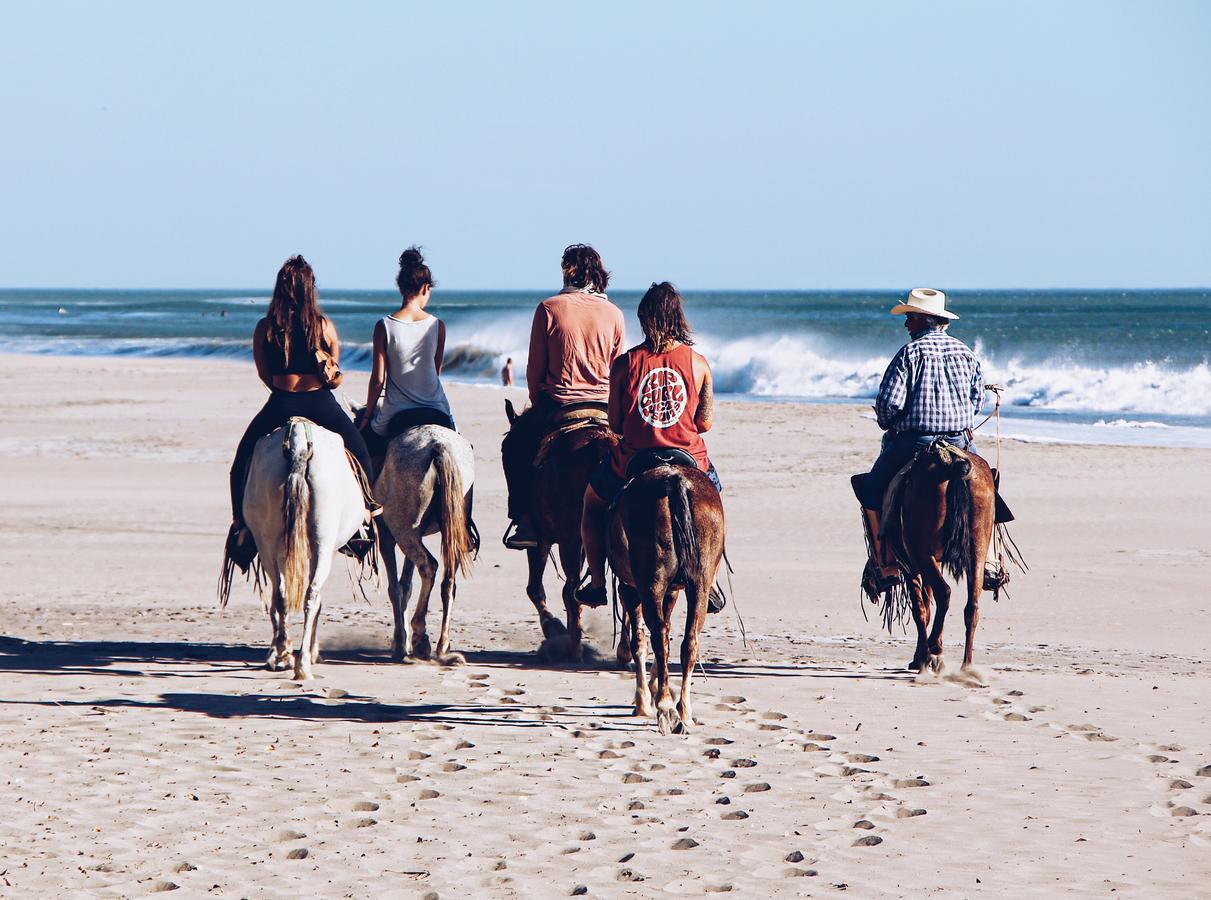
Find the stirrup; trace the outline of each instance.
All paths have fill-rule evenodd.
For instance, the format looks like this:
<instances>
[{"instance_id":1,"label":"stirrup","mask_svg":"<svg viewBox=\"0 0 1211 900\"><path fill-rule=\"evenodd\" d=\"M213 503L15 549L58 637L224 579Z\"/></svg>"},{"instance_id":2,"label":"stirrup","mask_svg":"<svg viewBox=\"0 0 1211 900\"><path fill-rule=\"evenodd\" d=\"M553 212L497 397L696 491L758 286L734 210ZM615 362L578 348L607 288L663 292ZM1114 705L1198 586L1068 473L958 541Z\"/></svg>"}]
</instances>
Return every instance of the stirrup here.
<instances>
[{"instance_id":1,"label":"stirrup","mask_svg":"<svg viewBox=\"0 0 1211 900\"><path fill-rule=\"evenodd\" d=\"M253 561L257 555L257 550L254 538L247 526L232 522L226 541L226 553L228 558L240 569L241 573L246 575Z\"/></svg>"},{"instance_id":2,"label":"stirrup","mask_svg":"<svg viewBox=\"0 0 1211 900\"><path fill-rule=\"evenodd\" d=\"M872 602L877 602L879 597L886 592L895 588L904 582L903 573L898 569L894 575L885 574L873 558L868 558L863 571L861 581L862 590Z\"/></svg>"},{"instance_id":3,"label":"stirrup","mask_svg":"<svg viewBox=\"0 0 1211 900\"><path fill-rule=\"evenodd\" d=\"M997 560L987 560L984 566L982 590L997 593L1010 581L1008 569Z\"/></svg>"},{"instance_id":4,"label":"stirrup","mask_svg":"<svg viewBox=\"0 0 1211 900\"><path fill-rule=\"evenodd\" d=\"M709 592L707 613L710 614L721 612L726 606L727 601L725 596L716 585L712 585Z\"/></svg>"},{"instance_id":5,"label":"stirrup","mask_svg":"<svg viewBox=\"0 0 1211 900\"><path fill-rule=\"evenodd\" d=\"M369 518L376 518L382 515L384 509L383 505L372 499L368 499L366 504L367 508L367 514Z\"/></svg>"},{"instance_id":6,"label":"stirrup","mask_svg":"<svg viewBox=\"0 0 1211 900\"><path fill-rule=\"evenodd\" d=\"M589 586L584 586L577 589L575 595L578 603L583 606L594 608L604 606L608 602L606 587L600 587L596 588Z\"/></svg>"},{"instance_id":7,"label":"stirrup","mask_svg":"<svg viewBox=\"0 0 1211 900\"><path fill-rule=\"evenodd\" d=\"M357 533L346 542L342 547L338 548L338 552L355 559L360 563L365 561L367 557L373 550L375 543L367 526L362 526Z\"/></svg>"},{"instance_id":8,"label":"stirrup","mask_svg":"<svg viewBox=\"0 0 1211 900\"><path fill-rule=\"evenodd\" d=\"M510 528L506 531L503 541L504 546L509 549L522 550L538 548L539 543L538 539L532 528L528 532L522 528L520 521L511 522Z\"/></svg>"}]
</instances>

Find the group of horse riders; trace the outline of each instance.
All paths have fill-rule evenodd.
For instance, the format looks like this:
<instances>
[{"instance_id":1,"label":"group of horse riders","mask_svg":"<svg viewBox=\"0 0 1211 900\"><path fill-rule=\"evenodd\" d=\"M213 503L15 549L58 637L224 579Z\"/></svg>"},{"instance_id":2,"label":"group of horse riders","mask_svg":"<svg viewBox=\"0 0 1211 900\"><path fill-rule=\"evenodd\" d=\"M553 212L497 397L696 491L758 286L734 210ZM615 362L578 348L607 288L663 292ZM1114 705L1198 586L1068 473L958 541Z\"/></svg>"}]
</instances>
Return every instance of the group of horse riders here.
<instances>
[{"instance_id":1,"label":"group of horse riders","mask_svg":"<svg viewBox=\"0 0 1211 900\"><path fill-rule=\"evenodd\" d=\"M637 307L644 341L624 351L625 317L606 295L610 275L596 249L584 244L567 246L561 260L563 289L538 305L533 318L526 371L530 405L514 422L501 447L511 524L504 543L511 549L531 549L539 544L532 508L534 461L546 433L563 414L583 409L604 411L618 441L593 474L584 493L581 531L590 577L576 597L586 607L605 604L606 514L638 460L649 458L697 467L722 491L702 436L713 423L714 395L710 365L695 349L679 292L670 282L653 283ZM254 327L253 352L257 373L271 394L240 440L230 472L233 521L228 537L228 556L245 569L257 552L242 511L245 478L256 441L297 416L340 434L350 455L370 477L362 480L368 521L383 511L371 494L375 464L392 438L417 425L456 426L441 380L446 334L444 322L425 311L436 282L418 247L401 254L397 278L401 307L375 323L367 403L354 422L332 393L339 380L340 341L333 323L320 310L313 269L302 256L290 257L280 269L266 315ZM879 539L879 511L890 480L919 450L940 440L974 453L970 433L983 402L984 387L980 365L971 349L945 331L954 318L941 291L915 288L891 313L904 315L910 338L885 370L874 409L884 433L882 450L869 473L854 483L867 519L872 552L869 564L884 580L898 577L895 562ZM349 552L362 556L371 548L373 530L367 528L350 542Z\"/></svg>"}]
</instances>

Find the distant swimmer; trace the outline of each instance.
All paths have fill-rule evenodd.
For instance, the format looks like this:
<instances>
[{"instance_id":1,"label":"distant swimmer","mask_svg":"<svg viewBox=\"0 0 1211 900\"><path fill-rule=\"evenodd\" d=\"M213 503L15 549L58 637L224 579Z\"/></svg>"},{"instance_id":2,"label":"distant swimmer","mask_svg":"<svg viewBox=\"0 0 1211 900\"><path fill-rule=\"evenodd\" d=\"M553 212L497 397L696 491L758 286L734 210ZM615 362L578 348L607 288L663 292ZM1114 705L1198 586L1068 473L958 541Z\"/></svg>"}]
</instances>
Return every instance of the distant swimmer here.
<instances>
[{"instance_id":1,"label":"distant swimmer","mask_svg":"<svg viewBox=\"0 0 1211 900\"><path fill-rule=\"evenodd\" d=\"M258 441L295 417L302 417L341 436L346 447L368 474L372 465L364 439L332 392L339 379L340 343L335 326L319 307L313 269L301 255L289 258L277 273L275 288L265 316L254 326L253 355L258 377L271 391L269 399L250 423L238 445L229 476L233 522L228 538L228 556L245 571L257 552L251 534L243 519L244 491L249 462ZM377 516L382 510L365 488L368 513ZM368 552L372 545L367 534L361 536L365 543L350 546L356 552ZM326 373L323 363L328 360L337 365L336 379Z\"/></svg>"},{"instance_id":2,"label":"distant swimmer","mask_svg":"<svg viewBox=\"0 0 1211 900\"><path fill-rule=\"evenodd\" d=\"M57 311L59 315L68 315L68 311L66 307L60 306Z\"/></svg>"},{"instance_id":3,"label":"distant swimmer","mask_svg":"<svg viewBox=\"0 0 1211 900\"><path fill-rule=\"evenodd\" d=\"M501 377L502 385L507 387L514 385L513 362L512 358L508 358L501 371Z\"/></svg>"}]
</instances>

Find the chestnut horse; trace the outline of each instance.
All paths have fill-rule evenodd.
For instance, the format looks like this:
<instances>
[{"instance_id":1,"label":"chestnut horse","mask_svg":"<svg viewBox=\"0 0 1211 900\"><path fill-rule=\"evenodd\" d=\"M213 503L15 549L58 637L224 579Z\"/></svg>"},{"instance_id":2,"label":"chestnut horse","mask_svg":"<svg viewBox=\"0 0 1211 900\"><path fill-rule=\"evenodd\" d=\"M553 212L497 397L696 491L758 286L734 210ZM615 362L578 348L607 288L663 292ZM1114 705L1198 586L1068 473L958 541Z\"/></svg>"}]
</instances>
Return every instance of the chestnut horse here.
<instances>
[{"instance_id":1,"label":"chestnut horse","mask_svg":"<svg viewBox=\"0 0 1211 900\"><path fill-rule=\"evenodd\" d=\"M553 438L546 449L545 456L534 475L533 516L539 539L538 547L526 550L528 565L527 595L537 610L544 638L542 653L547 657L580 661L583 650L581 611L576 595L584 564L581 524L584 494L591 474L618 439L606 423L603 410L601 419ZM543 577L552 546L557 546L564 579L562 594L567 622L566 626L547 608ZM511 401L505 400L506 413L511 426L517 416Z\"/></svg>"},{"instance_id":2,"label":"chestnut horse","mask_svg":"<svg viewBox=\"0 0 1211 900\"><path fill-rule=\"evenodd\" d=\"M910 609L917 631L916 651L908 667L916 672L926 668L939 673L943 667L942 632L952 593L943 572L966 580L967 602L964 612L966 631L963 668L971 667L985 564L993 532L996 491L992 472L986 461L975 453L938 451L936 445L918 456L909 470L903 488L901 537L897 551L906 570ZM931 603L934 607L932 629L927 633L931 616Z\"/></svg>"},{"instance_id":3,"label":"chestnut horse","mask_svg":"<svg viewBox=\"0 0 1211 900\"><path fill-rule=\"evenodd\" d=\"M636 675L635 716L652 716L652 691L656 701L656 719L661 733L686 733L694 726L690 695L692 674L698 658L699 638L708 609L708 597L724 552L725 522L720 495L705 473L685 465L658 465L631 479L616 504L609 525L609 562L619 581L619 595L624 607L623 639L628 641ZM682 679L679 703L674 707L669 681L669 644L673 611L680 590L686 594L687 617L681 652ZM641 603L655 659L651 687L646 676L646 648L638 613Z\"/></svg>"}]
</instances>

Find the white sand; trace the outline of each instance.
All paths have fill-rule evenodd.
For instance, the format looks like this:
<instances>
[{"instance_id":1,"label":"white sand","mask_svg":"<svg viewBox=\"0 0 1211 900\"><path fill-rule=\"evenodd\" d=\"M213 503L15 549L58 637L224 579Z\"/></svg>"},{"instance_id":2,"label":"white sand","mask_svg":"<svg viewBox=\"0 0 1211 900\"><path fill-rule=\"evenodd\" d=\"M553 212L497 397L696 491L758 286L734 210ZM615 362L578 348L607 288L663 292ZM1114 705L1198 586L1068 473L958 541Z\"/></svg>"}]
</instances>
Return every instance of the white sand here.
<instances>
[{"instance_id":1,"label":"white sand","mask_svg":"<svg viewBox=\"0 0 1211 900\"><path fill-rule=\"evenodd\" d=\"M319 679L302 687L263 667L269 620L241 582L225 615L212 599L227 517L226 469L237 438L264 396L248 366L221 363L7 357L0 383L0 569L6 637L0 637L0 768L6 802L0 829L0 893L13 896L143 894L178 886L189 895L567 896L582 885L591 897L732 890L746 896L855 894L1205 896L1211 881L1211 767L1209 648L1211 451L1005 445L1003 490L1020 518L1013 531L1031 566L999 604L985 600L975 659L988 685L916 680L904 671L912 640L864 620L857 595L863 544L847 475L870 464L878 435L858 408L722 404L709 445L725 483L736 594L751 644L743 648L732 611L709 621L705 638L706 678L695 679L698 728L690 737L665 737L630 715L631 677L604 667L542 668L533 657L541 635L524 590L524 557L500 548L504 502L498 450L503 390L453 387L457 419L477 448L476 518L486 541L473 578L461 584L452 632L469 665L452 669L389 662L390 614L381 590L366 605L338 572L326 590ZM607 609L588 613L595 642L607 657L612 629ZM947 656L955 672L963 648L961 609L948 622Z\"/></svg>"}]
</instances>

